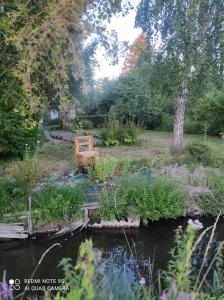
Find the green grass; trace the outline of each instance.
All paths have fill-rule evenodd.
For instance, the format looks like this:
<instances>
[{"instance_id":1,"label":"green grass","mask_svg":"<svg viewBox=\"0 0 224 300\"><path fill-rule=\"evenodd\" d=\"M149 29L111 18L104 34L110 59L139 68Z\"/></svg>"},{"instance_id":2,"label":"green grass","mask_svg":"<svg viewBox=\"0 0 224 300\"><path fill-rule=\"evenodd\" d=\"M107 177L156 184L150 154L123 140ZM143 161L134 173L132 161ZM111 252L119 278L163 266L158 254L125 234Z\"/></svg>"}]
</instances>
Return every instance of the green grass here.
<instances>
[{"instance_id":1,"label":"green grass","mask_svg":"<svg viewBox=\"0 0 224 300\"><path fill-rule=\"evenodd\" d=\"M98 216L104 219L122 218L129 217L134 217L138 216L144 219L157 220L161 218L173 218L184 215L185 207L185 194L182 189L178 184L171 180L163 178L157 178L152 180L151 182L146 178L140 175L133 175L128 177L121 179L115 188L115 192L109 191L110 192L103 191L99 196L100 208Z\"/></svg>"},{"instance_id":2,"label":"green grass","mask_svg":"<svg viewBox=\"0 0 224 300\"><path fill-rule=\"evenodd\" d=\"M33 215L35 220L43 222L50 221L63 221L72 219L76 219L81 216L81 208L85 198L83 191L82 185L78 185L74 187L64 186L66 187L50 187L39 192L33 193Z\"/></svg>"},{"instance_id":3,"label":"green grass","mask_svg":"<svg viewBox=\"0 0 224 300\"><path fill-rule=\"evenodd\" d=\"M80 216L82 203L85 201L85 197L82 185L77 185L74 187L67 186L63 187L56 187L54 186L46 188L40 191L33 191L33 186L25 183L14 181L0 180L0 221L5 220L4 215L9 214L11 215L10 220L18 220L18 214L28 210L28 199L30 195L32 199L32 210L33 220L43 223L51 221L64 221L72 218L74 220Z\"/></svg>"},{"instance_id":4,"label":"green grass","mask_svg":"<svg viewBox=\"0 0 224 300\"><path fill-rule=\"evenodd\" d=\"M172 133L168 132L154 131L146 130L144 131L142 130L138 137L139 143L136 145L128 146L124 146L120 145L115 147L100 147L99 154L104 157L107 156L115 157L113 158L136 160L140 159L153 160L159 160L161 164L168 162L173 158L170 153L170 147L172 140ZM207 137L207 144L210 148L215 158L221 160L223 159L224 147L224 143L222 139L217 137ZM185 134L185 145L192 142L197 142L204 143L204 135L195 135Z\"/></svg>"}]
</instances>

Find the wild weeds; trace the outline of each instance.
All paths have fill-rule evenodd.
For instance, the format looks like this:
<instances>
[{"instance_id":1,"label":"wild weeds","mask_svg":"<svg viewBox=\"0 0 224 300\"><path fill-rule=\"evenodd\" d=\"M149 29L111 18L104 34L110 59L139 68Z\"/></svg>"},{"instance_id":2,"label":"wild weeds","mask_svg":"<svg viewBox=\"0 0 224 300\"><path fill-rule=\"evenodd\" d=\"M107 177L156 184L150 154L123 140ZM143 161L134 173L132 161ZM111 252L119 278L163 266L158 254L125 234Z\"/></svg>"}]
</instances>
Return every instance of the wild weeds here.
<instances>
[{"instance_id":1,"label":"wild weeds","mask_svg":"<svg viewBox=\"0 0 224 300\"><path fill-rule=\"evenodd\" d=\"M37 146L35 151L33 153L28 145L26 145L25 153L24 154L24 158L22 161L18 161L12 162L9 166L6 171L7 171L9 175L19 181L26 182L33 182L39 180L48 175L48 169L46 164L47 163L42 161L39 157L39 142L37 142Z\"/></svg>"},{"instance_id":2,"label":"wild weeds","mask_svg":"<svg viewBox=\"0 0 224 300\"><path fill-rule=\"evenodd\" d=\"M139 130L139 126L137 126L133 120L129 120L125 123L116 119L115 115L111 113L110 115L109 113L108 119L104 125L104 126L101 132L102 137L104 145L109 146L114 146L120 144L135 144Z\"/></svg>"},{"instance_id":3,"label":"wild weeds","mask_svg":"<svg viewBox=\"0 0 224 300\"><path fill-rule=\"evenodd\" d=\"M88 172L88 176L93 180L97 182L102 182L106 180L107 178L112 177L114 176L117 170L118 165L118 161L114 159L110 158L97 158L93 167L90 168Z\"/></svg>"}]
</instances>

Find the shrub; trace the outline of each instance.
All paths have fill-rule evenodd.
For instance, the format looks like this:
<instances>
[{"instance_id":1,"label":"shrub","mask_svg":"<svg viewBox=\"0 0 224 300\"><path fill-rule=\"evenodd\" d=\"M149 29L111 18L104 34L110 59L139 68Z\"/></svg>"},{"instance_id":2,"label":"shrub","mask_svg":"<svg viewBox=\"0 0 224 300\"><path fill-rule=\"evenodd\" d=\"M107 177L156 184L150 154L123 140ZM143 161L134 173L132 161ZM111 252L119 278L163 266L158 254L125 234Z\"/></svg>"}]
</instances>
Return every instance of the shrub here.
<instances>
[{"instance_id":1,"label":"shrub","mask_svg":"<svg viewBox=\"0 0 224 300\"><path fill-rule=\"evenodd\" d=\"M47 123L44 124L47 125L49 129L53 130L56 129L62 129L63 127L63 120L59 118L52 120L48 120Z\"/></svg>"},{"instance_id":2,"label":"shrub","mask_svg":"<svg viewBox=\"0 0 224 300\"><path fill-rule=\"evenodd\" d=\"M159 127L160 130L162 131L166 131L171 132L173 129L173 125L174 117L173 115L165 114L164 114L162 118L161 123Z\"/></svg>"},{"instance_id":3,"label":"shrub","mask_svg":"<svg viewBox=\"0 0 224 300\"><path fill-rule=\"evenodd\" d=\"M100 193L99 198L100 208L97 214L99 216L104 220L111 220L116 218L121 219L119 218L124 218L128 215L127 208L127 201L124 199L120 198L116 199L116 194L110 193L104 191Z\"/></svg>"},{"instance_id":4,"label":"shrub","mask_svg":"<svg viewBox=\"0 0 224 300\"><path fill-rule=\"evenodd\" d=\"M81 206L84 200L84 193L82 187L78 185L74 187L67 186L65 187L50 187L34 194L33 199L34 216L36 220L43 221L58 220L56 221L68 219L72 217L79 217L81 214Z\"/></svg>"},{"instance_id":5,"label":"shrub","mask_svg":"<svg viewBox=\"0 0 224 300\"><path fill-rule=\"evenodd\" d=\"M15 213L26 210L27 208L28 203L29 189L28 185L21 183L9 181L4 179L5 180L0 180L0 219L2 219L3 215L9 213Z\"/></svg>"},{"instance_id":6,"label":"shrub","mask_svg":"<svg viewBox=\"0 0 224 300\"><path fill-rule=\"evenodd\" d=\"M134 175L130 177L122 178L119 183L115 193L110 192L106 193L104 192L100 194L100 204L99 216L104 219L115 218L115 217L120 218L138 216L144 218L144 219L157 220L161 218L172 218L184 215L184 207L185 195L181 188L174 182L170 180L159 178L152 182L147 178L141 175Z\"/></svg>"},{"instance_id":7,"label":"shrub","mask_svg":"<svg viewBox=\"0 0 224 300\"><path fill-rule=\"evenodd\" d=\"M22 161L18 161L12 162L6 171L10 174L9 175L16 179L16 180L24 182L30 182L37 181L48 175L48 168L45 162L40 159L39 159L37 155L32 156L34 157L30 157L26 158Z\"/></svg>"},{"instance_id":8,"label":"shrub","mask_svg":"<svg viewBox=\"0 0 224 300\"><path fill-rule=\"evenodd\" d=\"M99 128L103 127L103 123L104 124L106 119L106 115L85 115L81 116L78 116L76 120L76 122L79 122L83 123L83 121L87 121L87 120L91 122L92 126L91 129L93 127L95 128ZM84 128L86 129L90 129L90 128Z\"/></svg>"},{"instance_id":9,"label":"shrub","mask_svg":"<svg viewBox=\"0 0 224 300\"><path fill-rule=\"evenodd\" d=\"M205 214L210 214L216 216L221 211L222 215L224 212L224 175L220 173L221 174L214 174L213 172L210 174L208 174L208 186L211 190L211 194L201 195L198 201L200 206Z\"/></svg>"},{"instance_id":10,"label":"shrub","mask_svg":"<svg viewBox=\"0 0 224 300\"><path fill-rule=\"evenodd\" d=\"M113 114L109 114L107 122L105 123L101 133L103 142L106 146L122 144L131 144L136 143L136 140L139 129L138 126L133 122L135 121L130 120L123 124L122 122L117 120Z\"/></svg>"},{"instance_id":11,"label":"shrub","mask_svg":"<svg viewBox=\"0 0 224 300\"><path fill-rule=\"evenodd\" d=\"M188 134L201 134L203 130L203 126L202 123L194 120L192 120L188 118L186 118L184 124L184 132Z\"/></svg>"},{"instance_id":12,"label":"shrub","mask_svg":"<svg viewBox=\"0 0 224 300\"><path fill-rule=\"evenodd\" d=\"M90 120L86 119L84 119L81 121L82 127L82 128L86 130L91 129L93 128L93 124Z\"/></svg>"},{"instance_id":13,"label":"shrub","mask_svg":"<svg viewBox=\"0 0 224 300\"><path fill-rule=\"evenodd\" d=\"M63 126L63 130L68 131L74 132L75 130L75 128L73 124L69 123L64 123Z\"/></svg>"},{"instance_id":14,"label":"shrub","mask_svg":"<svg viewBox=\"0 0 224 300\"><path fill-rule=\"evenodd\" d=\"M187 145L186 147L186 151L190 158L192 160L195 162L199 162L204 164L207 165L211 162L211 153L210 148L206 145L201 143L197 143L193 142L193 143Z\"/></svg>"},{"instance_id":15,"label":"shrub","mask_svg":"<svg viewBox=\"0 0 224 300\"><path fill-rule=\"evenodd\" d=\"M108 177L113 176L116 172L118 164L118 161L114 159L110 158L98 158L95 163L94 166L89 169L88 172L89 177L93 180L101 182L106 180Z\"/></svg>"},{"instance_id":16,"label":"shrub","mask_svg":"<svg viewBox=\"0 0 224 300\"><path fill-rule=\"evenodd\" d=\"M142 176L131 176L127 181L122 183L120 189L120 197L126 199L129 205L136 207L138 211L140 216L146 219L157 220L160 218L171 218L184 215L184 203L185 195L181 188L174 182L170 180L166 179L159 178L151 183L149 183L147 179Z\"/></svg>"},{"instance_id":17,"label":"shrub","mask_svg":"<svg viewBox=\"0 0 224 300\"><path fill-rule=\"evenodd\" d=\"M197 106L197 110L198 118L200 121L205 122L208 127L208 134L213 135L218 135L223 131L224 127L224 91L222 90L214 90L207 93L207 95L203 98L199 99Z\"/></svg>"},{"instance_id":18,"label":"shrub","mask_svg":"<svg viewBox=\"0 0 224 300\"><path fill-rule=\"evenodd\" d=\"M37 127L35 126L29 128L27 122L29 121L18 113L13 111L4 111L0 110L0 156L10 157L22 157L24 152L24 145L28 142L32 149L35 147L36 141L38 138L39 132Z\"/></svg>"}]
</instances>

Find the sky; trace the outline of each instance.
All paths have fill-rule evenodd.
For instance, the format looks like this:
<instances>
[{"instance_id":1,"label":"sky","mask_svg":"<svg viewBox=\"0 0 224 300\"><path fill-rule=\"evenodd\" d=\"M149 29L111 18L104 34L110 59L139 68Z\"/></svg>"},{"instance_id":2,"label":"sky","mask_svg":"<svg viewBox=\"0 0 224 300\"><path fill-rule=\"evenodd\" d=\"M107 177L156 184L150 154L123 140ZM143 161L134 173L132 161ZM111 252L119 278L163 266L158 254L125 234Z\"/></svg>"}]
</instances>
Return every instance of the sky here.
<instances>
[{"instance_id":1,"label":"sky","mask_svg":"<svg viewBox=\"0 0 224 300\"><path fill-rule=\"evenodd\" d=\"M139 28L134 28L136 11L136 7L139 1L140 0L129 0L134 9L130 10L128 14L124 17L120 16L114 16L111 21L107 26L109 30L116 30L118 37L118 41L121 42L127 41L131 45L139 34L142 32ZM96 52L96 58L98 65L94 70L94 76L95 80L107 77L107 78L111 79L116 78L120 74L126 54L128 53L128 51L122 56L119 55L119 62L115 65L111 65L111 59L104 57L105 53L102 47L99 47Z\"/></svg>"}]
</instances>

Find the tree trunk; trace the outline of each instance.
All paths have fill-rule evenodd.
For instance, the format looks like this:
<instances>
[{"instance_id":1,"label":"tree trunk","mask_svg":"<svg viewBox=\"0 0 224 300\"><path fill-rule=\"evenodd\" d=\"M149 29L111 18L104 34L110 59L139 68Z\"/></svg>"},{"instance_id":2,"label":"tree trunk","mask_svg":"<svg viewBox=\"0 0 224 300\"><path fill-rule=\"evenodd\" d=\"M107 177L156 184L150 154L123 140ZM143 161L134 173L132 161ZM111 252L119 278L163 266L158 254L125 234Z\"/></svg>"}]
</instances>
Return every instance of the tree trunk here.
<instances>
[{"instance_id":1,"label":"tree trunk","mask_svg":"<svg viewBox=\"0 0 224 300\"><path fill-rule=\"evenodd\" d=\"M183 89L179 95L177 96L176 105L175 117L174 121L173 130L173 138L171 146L171 152L174 153L178 153L182 152L184 147L183 144L183 140L184 122L185 108L187 100L187 89Z\"/></svg>"}]
</instances>

